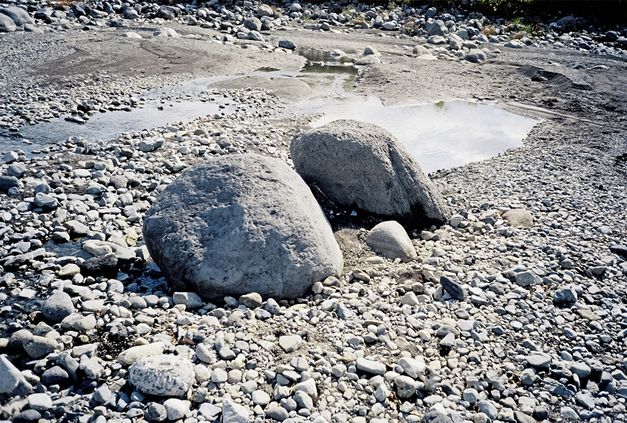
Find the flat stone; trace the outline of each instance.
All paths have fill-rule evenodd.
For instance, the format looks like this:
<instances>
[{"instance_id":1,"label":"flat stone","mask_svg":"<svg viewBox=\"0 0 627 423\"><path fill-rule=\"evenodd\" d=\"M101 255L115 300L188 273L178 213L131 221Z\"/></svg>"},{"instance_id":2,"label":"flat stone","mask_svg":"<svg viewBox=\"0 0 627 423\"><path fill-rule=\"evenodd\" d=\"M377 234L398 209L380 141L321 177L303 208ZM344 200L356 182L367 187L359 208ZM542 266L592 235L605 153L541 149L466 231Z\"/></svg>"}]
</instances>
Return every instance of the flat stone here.
<instances>
[{"instance_id":1,"label":"flat stone","mask_svg":"<svg viewBox=\"0 0 627 423\"><path fill-rule=\"evenodd\" d=\"M150 344L135 346L123 351L118 355L117 360L120 363L127 366L132 364L139 359L150 356L163 354L164 348L164 344L160 342L156 342Z\"/></svg>"},{"instance_id":2,"label":"flat stone","mask_svg":"<svg viewBox=\"0 0 627 423\"><path fill-rule=\"evenodd\" d=\"M442 275L440 278L440 284L445 292L446 292L453 298L457 300L463 301L466 297L466 293L464 288L463 288L462 284L452 278Z\"/></svg>"},{"instance_id":3,"label":"flat stone","mask_svg":"<svg viewBox=\"0 0 627 423\"><path fill-rule=\"evenodd\" d=\"M304 381L297 383L293 388L293 392L297 392L300 391L304 392L308 395L315 400L318 398L318 392L316 384L314 379L311 378Z\"/></svg>"},{"instance_id":4,"label":"flat stone","mask_svg":"<svg viewBox=\"0 0 627 423\"><path fill-rule=\"evenodd\" d=\"M76 275L80 273L80 267L77 265L73 263L69 263L64 266L60 269L58 273L58 277L63 278L71 278Z\"/></svg>"},{"instance_id":5,"label":"flat stone","mask_svg":"<svg viewBox=\"0 0 627 423\"><path fill-rule=\"evenodd\" d=\"M249 415L249 410L244 406L236 403L229 399L223 399L222 406L222 416L221 423L248 423Z\"/></svg>"},{"instance_id":6,"label":"flat stone","mask_svg":"<svg viewBox=\"0 0 627 423\"><path fill-rule=\"evenodd\" d=\"M523 209L513 209L504 213L502 216L511 226L518 227L533 227L534 223L533 215L527 210Z\"/></svg>"},{"instance_id":7,"label":"flat stone","mask_svg":"<svg viewBox=\"0 0 627 423\"><path fill-rule=\"evenodd\" d=\"M426 368L425 361L421 358L411 358L403 357L398 361L398 365L403 369L404 373L413 378L417 378L421 376L424 372Z\"/></svg>"},{"instance_id":8,"label":"flat stone","mask_svg":"<svg viewBox=\"0 0 627 423\"><path fill-rule=\"evenodd\" d=\"M99 277L97 276L115 277L118 271L118 259L114 253L111 253L100 256L92 257L80 263L81 274L85 276L90 276Z\"/></svg>"},{"instance_id":9,"label":"flat stone","mask_svg":"<svg viewBox=\"0 0 627 423\"><path fill-rule=\"evenodd\" d=\"M265 391L259 390L257 390L252 393L252 400L255 405L265 406L269 404L271 399L269 395Z\"/></svg>"},{"instance_id":10,"label":"flat stone","mask_svg":"<svg viewBox=\"0 0 627 423\"><path fill-rule=\"evenodd\" d=\"M155 355L138 359L129 369L129 382L144 394L166 397L181 397L185 395L193 385L195 378L194 366L189 360L178 356L170 355Z\"/></svg>"},{"instance_id":11,"label":"flat stone","mask_svg":"<svg viewBox=\"0 0 627 423\"><path fill-rule=\"evenodd\" d=\"M190 413L191 402L187 400L183 400L176 398L168 398L163 404L166 410L168 420L173 421L179 420L183 418Z\"/></svg>"},{"instance_id":12,"label":"flat stone","mask_svg":"<svg viewBox=\"0 0 627 423\"><path fill-rule=\"evenodd\" d=\"M19 181L16 177L12 176L6 176L0 175L0 192L3 193L7 193L11 188L20 186L19 185Z\"/></svg>"},{"instance_id":13,"label":"flat stone","mask_svg":"<svg viewBox=\"0 0 627 423\"><path fill-rule=\"evenodd\" d=\"M23 377L20 372L11 362L4 354L0 356L0 394L4 394L13 392L18 386Z\"/></svg>"},{"instance_id":14,"label":"flat stone","mask_svg":"<svg viewBox=\"0 0 627 423\"><path fill-rule=\"evenodd\" d=\"M175 292L173 295L173 302L176 304L181 304L186 306L186 309L196 309L200 308L205 304L199 295L193 292Z\"/></svg>"},{"instance_id":15,"label":"flat stone","mask_svg":"<svg viewBox=\"0 0 627 423\"><path fill-rule=\"evenodd\" d=\"M28 396L27 399L30 408L34 409L38 411L46 411L52 409L53 405L52 400L47 394L43 393L35 393Z\"/></svg>"},{"instance_id":16,"label":"flat stone","mask_svg":"<svg viewBox=\"0 0 627 423\"><path fill-rule=\"evenodd\" d=\"M574 304L577 301L578 297L577 293L574 288L570 287L560 288L560 289L556 290L553 296L553 301L555 305L561 306L565 306Z\"/></svg>"},{"instance_id":17,"label":"flat stone","mask_svg":"<svg viewBox=\"0 0 627 423\"><path fill-rule=\"evenodd\" d=\"M263 300L260 294L256 293L248 293L250 294L245 294L241 296L240 295L239 302L243 304L247 307L251 309L254 309L262 305Z\"/></svg>"},{"instance_id":18,"label":"flat stone","mask_svg":"<svg viewBox=\"0 0 627 423\"><path fill-rule=\"evenodd\" d=\"M515 283L522 287L529 287L533 285L539 284L543 281L541 278L531 271L525 271L515 274Z\"/></svg>"},{"instance_id":19,"label":"flat stone","mask_svg":"<svg viewBox=\"0 0 627 423\"><path fill-rule=\"evenodd\" d=\"M358 370L368 373L378 375L383 375L386 370L386 365L378 361L372 360L367 359L362 357L357 358L356 366Z\"/></svg>"},{"instance_id":20,"label":"flat stone","mask_svg":"<svg viewBox=\"0 0 627 423\"><path fill-rule=\"evenodd\" d=\"M540 353L535 353L527 356L526 359L527 363L531 366L536 368L543 369L549 369L551 362L551 358L549 355Z\"/></svg>"},{"instance_id":21,"label":"flat stone","mask_svg":"<svg viewBox=\"0 0 627 423\"><path fill-rule=\"evenodd\" d=\"M33 336L28 338L23 345L23 347L28 356L32 358L37 359L41 358L49 354L55 350L59 347L58 342L54 339L49 338L40 336Z\"/></svg>"},{"instance_id":22,"label":"flat stone","mask_svg":"<svg viewBox=\"0 0 627 423\"><path fill-rule=\"evenodd\" d=\"M265 416L275 421L279 421L281 422L288 419L289 415L288 411L276 402L271 402L265 411Z\"/></svg>"},{"instance_id":23,"label":"flat stone","mask_svg":"<svg viewBox=\"0 0 627 423\"><path fill-rule=\"evenodd\" d=\"M61 323L61 327L65 330L71 330L81 332L87 332L95 328L97 323L96 319L94 314L88 314L86 317L79 313L74 313L64 318Z\"/></svg>"}]
</instances>

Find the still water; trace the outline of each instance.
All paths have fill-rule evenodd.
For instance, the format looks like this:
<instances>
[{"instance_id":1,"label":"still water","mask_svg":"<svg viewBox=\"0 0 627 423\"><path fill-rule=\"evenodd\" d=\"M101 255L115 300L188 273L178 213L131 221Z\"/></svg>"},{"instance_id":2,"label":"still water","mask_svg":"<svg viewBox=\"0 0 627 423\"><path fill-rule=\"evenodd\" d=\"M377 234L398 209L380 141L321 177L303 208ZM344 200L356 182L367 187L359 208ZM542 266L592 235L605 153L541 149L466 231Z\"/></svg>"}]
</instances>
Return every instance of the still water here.
<instances>
[{"instance_id":1,"label":"still water","mask_svg":"<svg viewBox=\"0 0 627 423\"><path fill-rule=\"evenodd\" d=\"M311 62L298 73L283 73L270 70L253 73L258 77L270 80L295 78L304 79L311 86L320 85L314 96L289 107L291 115L314 114L319 117L311 125L317 127L337 119L355 119L383 127L392 133L427 172L455 167L494 156L510 148L521 146L523 140L538 121L505 110L494 104L456 100L444 102L386 106L377 97L361 97L349 93L359 70L350 65L337 63L331 65ZM85 124L78 124L61 119L21 128L21 139L0 135L0 151L22 149L28 153L42 147L64 141L72 135L90 140L114 140L121 132L132 132L164 126L171 122L188 122L202 116L232 113L232 108L224 105L225 99L220 96L202 100L191 95L205 92L212 84L235 78L233 76L196 79L170 88L151 92L143 108L94 114ZM183 96L179 99L163 102L158 99L163 95ZM32 145L23 142L24 138L32 141Z\"/></svg>"},{"instance_id":2,"label":"still water","mask_svg":"<svg viewBox=\"0 0 627 423\"><path fill-rule=\"evenodd\" d=\"M512 113L492 104L477 103L459 100L434 103L386 106L376 97L361 98L354 97L320 104L311 110L323 116L313 122L312 127L318 127L337 119L352 119L369 123L385 128L395 136L418 162L426 172L455 167L494 156L510 148L522 146L522 141L539 121Z\"/></svg>"}]
</instances>

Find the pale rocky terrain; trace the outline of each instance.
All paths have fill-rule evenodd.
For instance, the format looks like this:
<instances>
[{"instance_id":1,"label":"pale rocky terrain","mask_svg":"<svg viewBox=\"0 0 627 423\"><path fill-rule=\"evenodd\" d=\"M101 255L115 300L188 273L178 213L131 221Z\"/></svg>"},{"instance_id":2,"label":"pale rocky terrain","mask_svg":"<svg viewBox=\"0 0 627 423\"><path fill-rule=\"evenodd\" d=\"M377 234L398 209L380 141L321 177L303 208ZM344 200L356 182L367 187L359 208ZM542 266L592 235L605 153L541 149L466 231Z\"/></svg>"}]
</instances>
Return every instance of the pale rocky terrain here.
<instances>
[{"instance_id":1,"label":"pale rocky terrain","mask_svg":"<svg viewBox=\"0 0 627 423\"><path fill-rule=\"evenodd\" d=\"M275 7L252 2L175 6L129 2L99 2L66 6L24 1L0 22L0 421L130 422L134 421L307 422L627 422L627 153L625 28L600 29L574 18L555 19L540 34L525 34L504 20L429 8L312 5L293 3ZM429 174L449 213L445 224L427 227L374 226L387 219L327 203L314 188L343 255L343 272L315 283L303 294L291 299L262 297L256 292L207 300L193 292L173 289L148 253L142 233L145 214L168 184L192 165L237 154L256 153L292 164L289 144L315 117L306 105L333 96L378 96L386 105L459 99L494 102L508 110L541 120L519 146L491 158ZM162 122L157 110L151 129L124 131L96 141L74 136L91 122L112 113L175 108L190 101L217 105L210 113ZM355 64L353 79L344 80L299 72L308 60L337 61ZM34 125L57 118L66 123L62 134Z\"/></svg>"}]
</instances>

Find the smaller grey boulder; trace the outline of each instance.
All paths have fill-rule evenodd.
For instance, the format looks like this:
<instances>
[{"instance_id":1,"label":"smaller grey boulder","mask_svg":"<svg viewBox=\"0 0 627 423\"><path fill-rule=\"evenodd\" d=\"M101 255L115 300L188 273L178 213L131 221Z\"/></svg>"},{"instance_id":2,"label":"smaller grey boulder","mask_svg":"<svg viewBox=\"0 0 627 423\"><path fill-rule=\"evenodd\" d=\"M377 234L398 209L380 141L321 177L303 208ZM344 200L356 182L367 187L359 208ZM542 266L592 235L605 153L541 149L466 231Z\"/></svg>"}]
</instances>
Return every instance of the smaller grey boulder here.
<instances>
[{"instance_id":1,"label":"smaller grey boulder","mask_svg":"<svg viewBox=\"0 0 627 423\"><path fill-rule=\"evenodd\" d=\"M375 251L390 259L400 259L404 262L415 260L417 258L417 254L409 237L402 225L395 221L386 221L378 224L369 231L366 241L367 245Z\"/></svg>"},{"instance_id":2,"label":"smaller grey boulder","mask_svg":"<svg viewBox=\"0 0 627 423\"><path fill-rule=\"evenodd\" d=\"M129 369L129 380L132 385L144 394L166 397L180 397L184 396L194 383L195 377L194 367L190 360L182 357L171 355L155 355L142 358L134 362Z\"/></svg>"},{"instance_id":3,"label":"smaller grey boulder","mask_svg":"<svg viewBox=\"0 0 627 423\"><path fill-rule=\"evenodd\" d=\"M412 226L419 226L425 223L444 223L447 219L448 211L439 193L433 183L395 137L383 128L368 123L352 120L337 120L323 126L297 134L291 144L290 151L296 170L306 182L318 188L326 198L338 206L356 208L376 215L390 217Z\"/></svg>"}]
</instances>

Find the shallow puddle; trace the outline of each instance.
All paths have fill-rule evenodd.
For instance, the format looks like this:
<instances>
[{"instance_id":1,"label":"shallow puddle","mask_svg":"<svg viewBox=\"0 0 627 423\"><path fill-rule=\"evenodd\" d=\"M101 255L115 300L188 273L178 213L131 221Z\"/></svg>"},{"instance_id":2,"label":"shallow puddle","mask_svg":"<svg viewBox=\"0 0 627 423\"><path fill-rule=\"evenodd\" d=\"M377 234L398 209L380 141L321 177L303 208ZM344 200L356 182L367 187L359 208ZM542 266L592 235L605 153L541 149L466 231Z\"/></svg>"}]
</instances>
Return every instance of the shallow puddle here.
<instances>
[{"instance_id":1,"label":"shallow puddle","mask_svg":"<svg viewBox=\"0 0 627 423\"><path fill-rule=\"evenodd\" d=\"M409 152L420 164L424 171L428 172L455 167L494 156L511 148L522 146L522 142L529 132L539 121L509 112L493 104L486 104L463 101L452 101L422 104L386 106L377 98L373 97L364 99L355 97L341 101L323 102L309 109L316 114L321 112L322 116L311 124L315 128L337 119L352 119L371 123L386 129L396 136Z\"/></svg>"},{"instance_id":2,"label":"shallow puddle","mask_svg":"<svg viewBox=\"0 0 627 423\"><path fill-rule=\"evenodd\" d=\"M171 122L188 122L199 117L218 113L222 111L218 104L200 101L185 100L180 102L167 102L162 105L156 102L147 104L142 108L137 108L130 111L116 111L94 114L85 124L79 124L62 119L58 119L31 126L24 126L20 132L23 137L32 141L36 144L46 144L64 141L71 136L79 137L90 140L108 140L113 139L123 132L132 132L164 126Z\"/></svg>"},{"instance_id":3,"label":"shallow puddle","mask_svg":"<svg viewBox=\"0 0 627 423\"><path fill-rule=\"evenodd\" d=\"M249 75L233 75L194 79L181 84L152 91L147 94L144 107L130 110L96 113L83 125L61 119L22 128L20 134L24 139L32 141L32 145L27 145L19 138L0 135L1 150L23 149L27 154L44 146L61 142L72 136L93 140L112 140L124 132L133 132L161 127L173 122L188 122L202 116L231 113L232 109L226 105L223 96L207 94L209 89L224 88L241 88L250 84L275 91L279 95L284 91L308 99L290 106L290 115L316 114L322 116L311 124L316 127L337 119L353 119L367 122L383 127L395 135L426 172L455 167L494 156L510 148L521 146L523 140L538 121L509 112L493 104L454 101L420 104L386 106L376 97L360 97L349 94L359 70L350 64L310 61L299 73L286 73L264 68ZM300 94L298 83L307 89ZM171 100L162 103L162 96Z\"/></svg>"}]
</instances>

